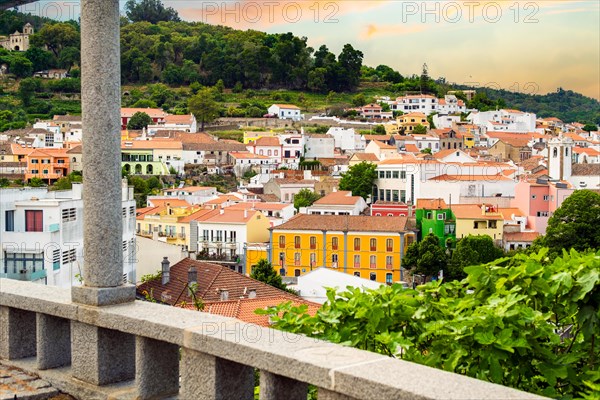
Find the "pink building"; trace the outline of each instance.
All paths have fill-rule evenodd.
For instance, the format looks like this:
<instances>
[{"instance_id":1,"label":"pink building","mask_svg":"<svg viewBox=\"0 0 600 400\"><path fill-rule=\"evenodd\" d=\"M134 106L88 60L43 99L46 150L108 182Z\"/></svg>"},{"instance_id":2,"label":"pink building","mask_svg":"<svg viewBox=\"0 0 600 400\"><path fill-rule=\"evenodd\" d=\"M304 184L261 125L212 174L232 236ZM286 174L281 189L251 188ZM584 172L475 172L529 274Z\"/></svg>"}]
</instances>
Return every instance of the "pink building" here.
<instances>
[{"instance_id":1,"label":"pink building","mask_svg":"<svg viewBox=\"0 0 600 400\"><path fill-rule=\"evenodd\" d=\"M371 205L371 216L394 216L413 217L414 215L412 207L402 202L398 202L384 201L379 200Z\"/></svg>"},{"instance_id":2,"label":"pink building","mask_svg":"<svg viewBox=\"0 0 600 400\"><path fill-rule=\"evenodd\" d=\"M569 183L562 181L555 182L542 178L535 180L526 180L518 182L515 188L515 196L510 205L520 209L527 218L527 224L526 229L545 234L549 218L562 203L574 190Z\"/></svg>"},{"instance_id":3,"label":"pink building","mask_svg":"<svg viewBox=\"0 0 600 400\"><path fill-rule=\"evenodd\" d=\"M282 162L283 158L283 148L278 137L264 136L266 137L261 137L255 141L250 141L247 147L248 151L254 154L267 157L274 163L278 164Z\"/></svg>"}]
</instances>

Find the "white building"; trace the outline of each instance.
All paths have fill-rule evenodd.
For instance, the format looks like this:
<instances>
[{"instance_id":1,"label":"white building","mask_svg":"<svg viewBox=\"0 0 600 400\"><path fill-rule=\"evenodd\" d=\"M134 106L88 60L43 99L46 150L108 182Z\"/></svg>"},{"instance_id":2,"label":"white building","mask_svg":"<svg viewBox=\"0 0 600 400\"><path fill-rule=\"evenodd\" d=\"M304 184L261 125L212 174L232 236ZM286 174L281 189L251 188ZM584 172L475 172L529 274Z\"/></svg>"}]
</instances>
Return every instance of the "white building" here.
<instances>
[{"instance_id":1,"label":"white building","mask_svg":"<svg viewBox=\"0 0 600 400\"><path fill-rule=\"evenodd\" d=\"M268 108L268 113L276 116L281 119L299 120L303 119L300 108L294 105L290 104L274 104Z\"/></svg>"},{"instance_id":2,"label":"white building","mask_svg":"<svg viewBox=\"0 0 600 400\"><path fill-rule=\"evenodd\" d=\"M325 134L311 134L306 137L306 148L305 157L306 159L323 158L334 158L335 142L333 137L329 135Z\"/></svg>"},{"instance_id":3,"label":"white building","mask_svg":"<svg viewBox=\"0 0 600 400\"><path fill-rule=\"evenodd\" d=\"M477 125L483 127L488 131L493 132L504 132L521 133L536 132L536 114L523 112L517 110L503 109L498 111L476 112L472 112L466 119Z\"/></svg>"},{"instance_id":4,"label":"white building","mask_svg":"<svg viewBox=\"0 0 600 400\"><path fill-rule=\"evenodd\" d=\"M437 114L433 116L433 123L437 129L448 129L453 127L455 123L460 123L461 119L460 115L449 115Z\"/></svg>"},{"instance_id":5,"label":"white building","mask_svg":"<svg viewBox=\"0 0 600 400\"><path fill-rule=\"evenodd\" d=\"M154 124L147 126L148 134L153 135L159 130L163 130L178 131L190 133L197 133L197 121L193 114L187 114L185 115L166 115L163 120L165 122L158 124Z\"/></svg>"},{"instance_id":6,"label":"white building","mask_svg":"<svg viewBox=\"0 0 600 400\"><path fill-rule=\"evenodd\" d=\"M180 200L183 200L192 205L202 204L206 202L218 198L217 189L214 187L192 186L187 187L184 187L168 189L163 189L163 196L148 196L148 200L150 201L154 199L160 200L161 199L171 199L176 198Z\"/></svg>"},{"instance_id":7,"label":"white building","mask_svg":"<svg viewBox=\"0 0 600 400\"><path fill-rule=\"evenodd\" d=\"M249 152L230 152L229 155L230 161L233 166L233 172L237 177L241 177L247 172L254 169L255 170L268 172L270 170L275 169L278 163L273 161L269 156L256 154ZM269 167L265 171L264 167Z\"/></svg>"},{"instance_id":8,"label":"white building","mask_svg":"<svg viewBox=\"0 0 600 400\"><path fill-rule=\"evenodd\" d=\"M23 32L21 33L17 31L7 37L0 37L0 46L8 50L26 52L29 48L29 44L30 36L34 34L34 30L33 26L29 22L23 26Z\"/></svg>"},{"instance_id":9,"label":"white building","mask_svg":"<svg viewBox=\"0 0 600 400\"><path fill-rule=\"evenodd\" d=\"M548 174L552 180L568 180L571 176L573 151L574 143L572 139L561 135L561 136L550 139L547 143L548 154L547 158Z\"/></svg>"},{"instance_id":10,"label":"white building","mask_svg":"<svg viewBox=\"0 0 600 400\"><path fill-rule=\"evenodd\" d=\"M332 127L328 129L327 135L334 137L334 146L339 149L343 151L349 151L351 152L364 150L366 146L366 141L363 135L357 134L353 128L347 129L340 127Z\"/></svg>"},{"instance_id":11,"label":"white building","mask_svg":"<svg viewBox=\"0 0 600 400\"><path fill-rule=\"evenodd\" d=\"M304 299L322 304L327 301L326 291L328 287L336 288L340 290L345 290L348 286L357 288L368 289L377 289L382 285L381 283L354 276L350 274L322 267L313 270L303 275L297 277L297 283L293 284L288 284L288 287L296 291Z\"/></svg>"},{"instance_id":12,"label":"white building","mask_svg":"<svg viewBox=\"0 0 600 400\"><path fill-rule=\"evenodd\" d=\"M438 111L438 100L435 96L422 94L420 95L410 95L399 97L394 101L388 103L392 111L400 111L404 113L419 112L428 115Z\"/></svg>"},{"instance_id":13,"label":"white building","mask_svg":"<svg viewBox=\"0 0 600 400\"><path fill-rule=\"evenodd\" d=\"M83 252L83 215L82 184L75 183L71 191L47 191L47 189L0 189L0 277L37 282L43 284L65 287L79 284L84 261ZM128 188L124 181L122 192L123 224L123 282L136 283L136 252L135 229L136 208L132 188Z\"/></svg>"},{"instance_id":14,"label":"white building","mask_svg":"<svg viewBox=\"0 0 600 400\"><path fill-rule=\"evenodd\" d=\"M268 163L275 164L280 164L283 159L283 147L278 136L264 136L250 142L246 145L248 152L253 154L266 157L270 162Z\"/></svg>"},{"instance_id":15,"label":"white building","mask_svg":"<svg viewBox=\"0 0 600 400\"><path fill-rule=\"evenodd\" d=\"M458 99L455 95L447 95L442 99L438 99L438 108L437 110L439 114L444 115L459 113L463 113L467 111L466 105L463 100ZM441 128L437 124L436 127Z\"/></svg>"},{"instance_id":16,"label":"white building","mask_svg":"<svg viewBox=\"0 0 600 400\"><path fill-rule=\"evenodd\" d=\"M308 207L303 207L299 209L300 213L322 215L360 215L367 207L365 200L360 196L352 196L352 191L335 191L318 200Z\"/></svg>"}]
</instances>

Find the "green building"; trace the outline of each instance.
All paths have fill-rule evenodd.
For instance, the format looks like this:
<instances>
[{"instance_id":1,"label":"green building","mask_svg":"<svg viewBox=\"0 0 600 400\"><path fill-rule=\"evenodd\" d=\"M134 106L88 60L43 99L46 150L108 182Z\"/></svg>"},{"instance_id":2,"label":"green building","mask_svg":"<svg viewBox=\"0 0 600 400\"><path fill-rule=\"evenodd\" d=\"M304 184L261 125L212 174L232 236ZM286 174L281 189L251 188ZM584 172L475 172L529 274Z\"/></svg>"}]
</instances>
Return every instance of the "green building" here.
<instances>
[{"instance_id":1,"label":"green building","mask_svg":"<svg viewBox=\"0 0 600 400\"><path fill-rule=\"evenodd\" d=\"M122 168L132 175L170 175L169 168L161 161L155 161L153 155L153 150L126 149L122 149Z\"/></svg>"},{"instance_id":2,"label":"green building","mask_svg":"<svg viewBox=\"0 0 600 400\"><path fill-rule=\"evenodd\" d=\"M442 247L454 247L456 240L456 220L452 211L443 199L418 199L416 207L416 220L419 231L419 240L430 233L438 237Z\"/></svg>"}]
</instances>

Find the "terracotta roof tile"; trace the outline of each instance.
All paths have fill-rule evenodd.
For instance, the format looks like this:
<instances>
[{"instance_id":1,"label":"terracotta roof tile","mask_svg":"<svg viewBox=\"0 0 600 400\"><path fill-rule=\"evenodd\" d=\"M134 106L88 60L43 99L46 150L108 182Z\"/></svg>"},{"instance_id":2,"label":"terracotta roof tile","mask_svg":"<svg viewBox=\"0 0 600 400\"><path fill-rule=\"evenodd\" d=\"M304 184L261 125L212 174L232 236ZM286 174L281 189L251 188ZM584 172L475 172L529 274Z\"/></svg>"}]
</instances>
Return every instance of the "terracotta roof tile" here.
<instances>
[{"instance_id":1,"label":"terracotta roof tile","mask_svg":"<svg viewBox=\"0 0 600 400\"><path fill-rule=\"evenodd\" d=\"M504 233L503 238L505 242L532 242L541 235L537 232L515 232L513 233Z\"/></svg>"},{"instance_id":2,"label":"terracotta roof tile","mask_svg":"<svg viewBox=\"0 0 600 400\"><path fill-rule=\"evenodd\" d=\"M407 217L378 217L364 216L316 215L298 214L287 222L272 229L275 230L318 230L325 229L331 231L337 231L348 232L352 231L385 232L402 232L406 230L407 224Z\"/></svg>"},{"instance_id":3,"label":"terracotta roof tile","mask_svg":"<svg viewBox=\"0 0 600 400\"><path fill-rule=\"evenodd\" d=\"M448 207L446 203L443 199L417 199L416 209L426 209L430 210L441 209L448 209Z\"/></svg>"}]
</instances>

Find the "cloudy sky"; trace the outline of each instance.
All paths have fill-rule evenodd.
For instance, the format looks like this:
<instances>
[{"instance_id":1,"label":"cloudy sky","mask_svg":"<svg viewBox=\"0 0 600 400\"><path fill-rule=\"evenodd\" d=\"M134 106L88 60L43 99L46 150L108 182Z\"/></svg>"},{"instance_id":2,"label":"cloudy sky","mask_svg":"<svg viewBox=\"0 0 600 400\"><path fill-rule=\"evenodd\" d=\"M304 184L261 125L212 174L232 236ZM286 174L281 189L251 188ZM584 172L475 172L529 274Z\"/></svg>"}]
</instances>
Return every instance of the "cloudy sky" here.
<instances>
[{"instance_id":1,"label":"cloudy sky","mask_svg":"<svg viewBox=\"0 0 600 400\"><path fill-rule=\"evenodd\" d=\"M493 1L455 1L355 0L333 1L309 0L240 0L205 1L201 0L165 0L165 4L176 9L184 20L226 25L241 29L255 29L273 33L288 32L307 37L310 46L317 48L324 43L337 54L346 42L364 52L364 63L371 66L386 64L406 75L419 74L423 64L427 62L431 77L445 77L448 82L463 83L543 94L561 87L577 91L600 100L600 1L519 1L515 0Z\"/></svg>"}]
</instances>

